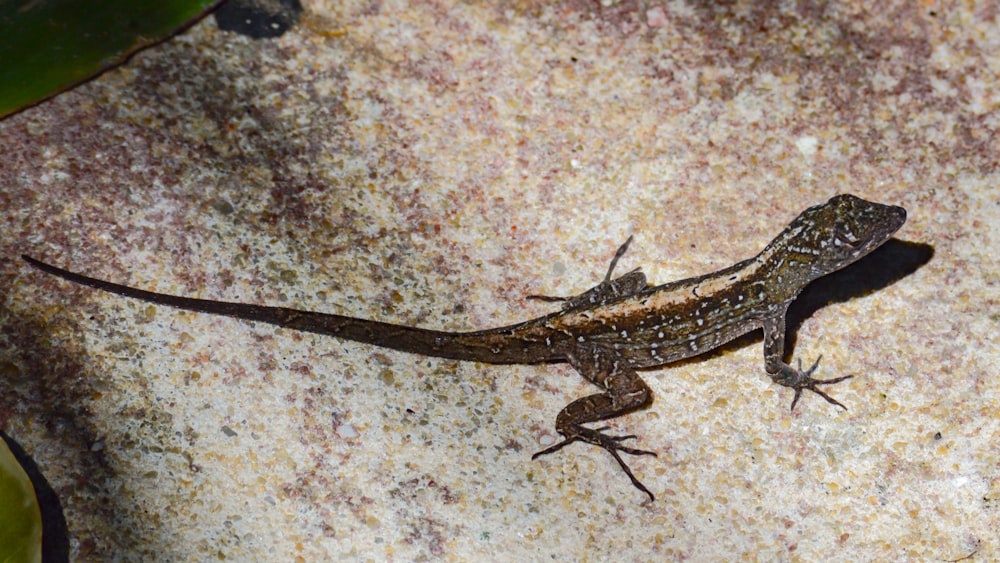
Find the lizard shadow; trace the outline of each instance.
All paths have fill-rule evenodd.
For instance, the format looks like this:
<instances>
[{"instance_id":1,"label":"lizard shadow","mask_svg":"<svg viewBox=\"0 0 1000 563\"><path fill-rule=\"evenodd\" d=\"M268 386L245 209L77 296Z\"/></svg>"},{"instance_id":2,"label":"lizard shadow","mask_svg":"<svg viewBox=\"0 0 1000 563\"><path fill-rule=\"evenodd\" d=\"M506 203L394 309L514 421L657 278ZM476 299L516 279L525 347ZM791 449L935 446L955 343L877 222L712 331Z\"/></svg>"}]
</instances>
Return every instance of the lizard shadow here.
<instances>
[{"instance_id":1,"label":"lizard shadow","mask_svg":"<svg viewBox=\"0 0 1000 563\"><path fill-rule=\"evenodd\" d=\"M890 239L883 246L850 266L814 281L806 287L796 300L790 305L786 319L789 335L786 339L787 350L794 347L797 330L803 322L819 309L833 303L844 302L857 297L868 295L882 289L911 274L931 260L934 254L934 248L928 244L902 241L897 239Z\"/></svg>"},{"instance_id":2,"label":"lizard shadow","mask_svg":"<svg viewBox=\"0 0 1000 563\"><path fill-rule=\"evenodd\" d=\"M791 304L786 315L785 360L792 355L797 339L797 333L803 322L820 309L832 303L844 302L876 292L911 274L931 260L934 254L934 248L928 244L903 241L892 238L881 247L848 267L818 279L809 284ZM680 361L671 365L683 365L717 357L748 345L761 342L762 330L757 329L739 337L707 353Z\"/></svg>"}]
</instances>

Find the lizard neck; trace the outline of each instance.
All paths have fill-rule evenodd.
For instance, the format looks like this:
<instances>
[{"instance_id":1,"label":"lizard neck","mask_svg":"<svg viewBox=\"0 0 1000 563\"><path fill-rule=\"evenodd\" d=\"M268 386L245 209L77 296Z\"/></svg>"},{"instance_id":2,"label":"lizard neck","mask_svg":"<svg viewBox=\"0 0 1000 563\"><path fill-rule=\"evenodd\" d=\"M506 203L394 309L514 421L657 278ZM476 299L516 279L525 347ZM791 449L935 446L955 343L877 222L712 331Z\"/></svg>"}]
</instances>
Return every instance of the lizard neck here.
<instances>
[{"instance_id":1,"label":"lizard neck","mask_svg":"<svg viewBox=\"0 0 1000 563\"><path fill-rule=\"evenodd\" d=\"M770 299L774 301L790 301L796 297L804 287L822 274L817 275L814 268L819 250L812 246L801 244L806 226L793 222L768 244L766 248L751 261L755 264L756 274L766 287Z\"/></svg>"}]
</instances>

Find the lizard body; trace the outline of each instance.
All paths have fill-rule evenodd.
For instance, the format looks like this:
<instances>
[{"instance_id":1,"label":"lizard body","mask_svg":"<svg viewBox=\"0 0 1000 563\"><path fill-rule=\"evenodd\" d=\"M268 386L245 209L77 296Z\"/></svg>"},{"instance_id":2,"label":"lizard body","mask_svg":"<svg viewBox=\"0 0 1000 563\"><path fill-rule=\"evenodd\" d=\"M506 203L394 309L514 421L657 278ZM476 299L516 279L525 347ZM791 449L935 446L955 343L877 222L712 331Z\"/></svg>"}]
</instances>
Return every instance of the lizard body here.
<instances>
[{"instance_id":1,"label":"lizard body","mask_svg":"<svg viewBox=\"0 0 1000 563\"><path fill-rule=\"evenodd\" d=\"M573 401L557 414L556 429L565 439L533 456L548 454L580 440L608 450L635 486L653 499L652 493L636 478L617 452L648 456L656 453L624 446L620 443L635 436L612 436L583 425L613 418L650 406L653 394L635 370L657 367L704 353L744 334L763 328L765 371L776 383L794 389L793 410L803 390L813 391L832 404L845 408L816 386L840 382L852 376L823 380L811 378L818 363L804 371L784 363L785 314L791 301L813 280L849 265L884 243L906 221L906 210L842 194L802 212L758 255L717 272L657 286L649 286L639 270L612 279L614 265L627 249L632 237L619 248L602 283L572 298L534 297L564 303L560 311L514 325L473 332L437 331L339 315L267 306L189 298L146 291L78 274L23 256L34 267L70 281L128 297L182 309L228 316L331 336L422 355L495 364L526 364L566 362L602 391Z\"/></svg>"}]
</instances>

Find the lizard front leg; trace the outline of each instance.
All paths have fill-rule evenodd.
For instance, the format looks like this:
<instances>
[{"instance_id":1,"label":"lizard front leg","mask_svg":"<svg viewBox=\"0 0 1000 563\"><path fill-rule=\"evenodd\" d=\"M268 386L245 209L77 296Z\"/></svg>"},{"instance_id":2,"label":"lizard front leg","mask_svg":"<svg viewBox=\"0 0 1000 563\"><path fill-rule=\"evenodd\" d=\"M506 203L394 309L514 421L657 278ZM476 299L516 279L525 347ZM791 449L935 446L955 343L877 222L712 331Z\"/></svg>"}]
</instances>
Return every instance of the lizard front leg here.
<instances>
[{"instance_id":1,"label":"lizard front leg","mask_svg":"<svg viewBox=\"0 0 1000 563\"><path fill-rule=\"evenodd\" d=\"M808 370L803 371L801 367L801 359L798 363L798 368L794 368L783 361L785 334L785 316L786 310L782 309L778 315L763 318L765 370L775 383L794 389L795 393L791 406L792 411L800 398L803 390L809 390L819 395L828 402L846 410L845 406L817 387L819 385L828 385L838 383L854 376L850 375L829 379L815 379L811 376L817 368L821 355Z\"/></svg>"},{"instance_id":2,"label":"lizard front leg","mask_svg":"<svg viewBox=\"0 0 1000 563\"><path fill-rule=\"evenodd\" d=\"M584 378L605 390L605 392L580 398L563 408L557 416L555 429L565 438L560 442L533 455L532 459L555 452L576 441L583 441L605 449L612 455L635 487L647 494L651 501L655 500L653 495L633 474L628 466L622 459L619 452L635 455L648 455L657 456L654 452L632 448L621 445L622 441L635 438L635 435L613 436L604 433L607 427L594 429L583 426L583 424L611 419L649 406L652 402L652 392L630 364L614 352L595 345L580 345L569 354L567 360Z\"/></svg>"}]
</instances>

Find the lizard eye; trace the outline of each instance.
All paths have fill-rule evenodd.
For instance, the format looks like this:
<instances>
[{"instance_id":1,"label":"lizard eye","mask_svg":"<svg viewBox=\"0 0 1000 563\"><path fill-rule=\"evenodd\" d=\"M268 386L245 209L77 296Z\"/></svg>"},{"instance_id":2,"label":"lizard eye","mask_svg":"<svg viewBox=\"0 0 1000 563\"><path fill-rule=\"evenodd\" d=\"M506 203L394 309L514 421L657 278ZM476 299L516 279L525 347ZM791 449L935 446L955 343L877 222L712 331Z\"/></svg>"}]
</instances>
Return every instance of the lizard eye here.
<instances>
[{"instance_id":1,"label":"lizard eye","mask_svg":"<svg viewBox=\"0 0 1000 563\"><path fill-rule=\"evenodd\" d=\"M852 249L859 249L862 245L861 241L847 234L839 231L836 235L836 239L847 246Z\"/></svg>"}]
</instances>

